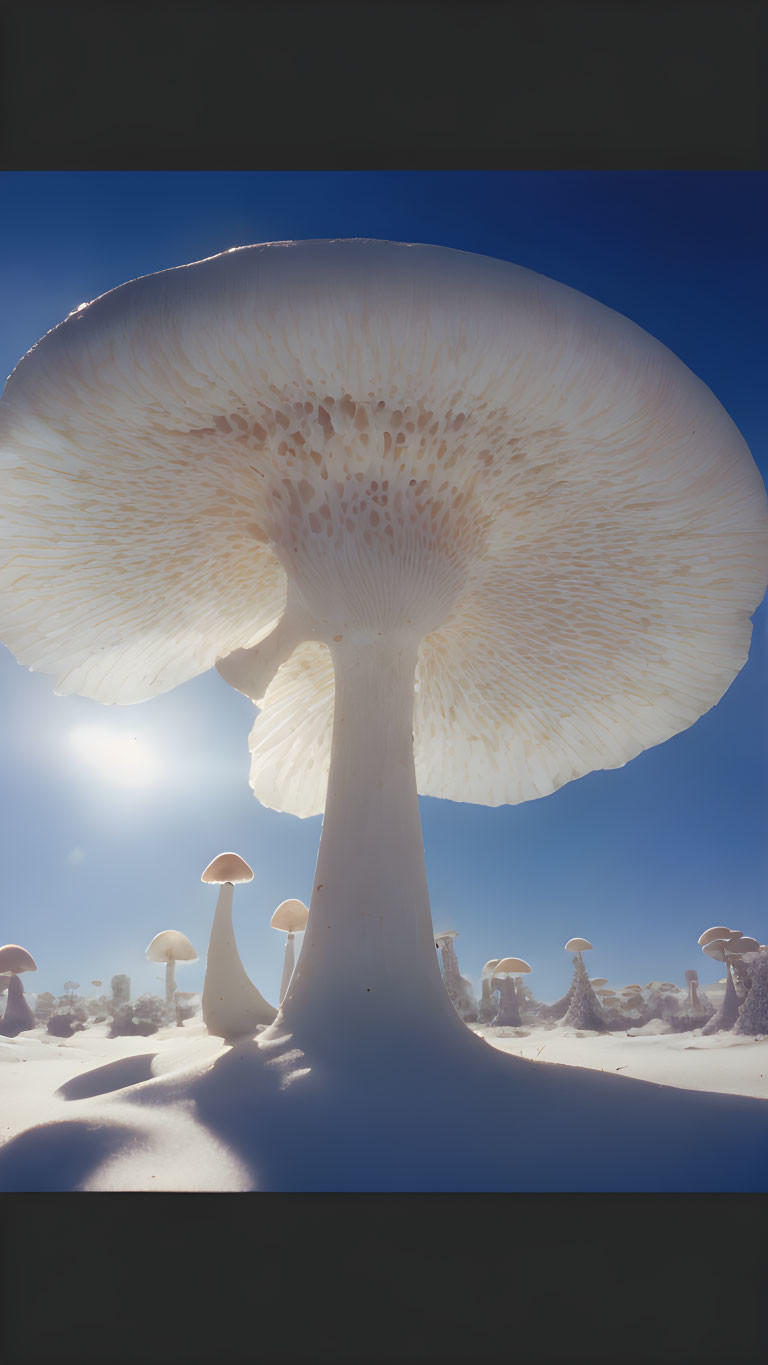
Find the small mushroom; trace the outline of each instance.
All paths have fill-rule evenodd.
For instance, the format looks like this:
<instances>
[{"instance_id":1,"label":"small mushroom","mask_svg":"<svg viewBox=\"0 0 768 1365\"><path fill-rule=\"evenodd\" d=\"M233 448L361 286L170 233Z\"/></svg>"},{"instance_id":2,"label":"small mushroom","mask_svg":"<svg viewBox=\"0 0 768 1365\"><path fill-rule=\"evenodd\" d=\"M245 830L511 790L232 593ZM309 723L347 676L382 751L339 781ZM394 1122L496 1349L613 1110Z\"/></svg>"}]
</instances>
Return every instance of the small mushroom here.
<instances>
[{"instance_id":1,"label":"small mushroom","mask_svg":"<svg viewBox=\"0 0 768 1365\"><path fill-rule=\"evenodd\" d=\"M270 923L272 928L287 933L286 944L279 999L282 1006L294 969L294 937L296 932L303 932L306 927L309 912L307 907L301 900L289 899L282 902L273 913Z\"/></svg>"},{"instance_id":2,"label":"small mushroom","mask_svg":"<svg viewBox=\"0 0 768 1365\"><path fill-rule=\"evenodd\" d=\"M530 973L531 967L526 961L515 957L507 957L498 961L494 971L494 978L500 981L500 1005L498 1013L493 1021L495 1026L520 1026L521 1020L514 979L514 975Z\"/></svg>"},{"instance_id":3,"label":"small mushroom","mask_svg":"<svg viewBox=\"0 0 768 1365\"><path fill-rule=\"evenodd\" d=\"M254 874L249 865L235 853L226 852L217 856L204 870L201 881L220 886L208 950L202 1000L203 1019L210 1034L229 1040L253 1032L260 1026L273 1023L278 1011L263 998L246 973L237 950L232 921L234 885L251 881Z\"/></svg>"},{"instance_id":4,"label":"small mushroom","mask_svg":"<svg viewBox=\"0 0 768 1365\"><path fill-rule=\"evenodd\" d=\"M175 993L176 989L175 972L175 961L198 961L198 955L189 940L180 930L165 930L155 936L146 949L146 958L152 962L162 962L166 964L165 983L166 1015L169 1023L175 1015Z\"/></svg>"},{"instance_id":5,"label":"small mushroom","mask_svg":"<svg viewBox=\"0 0 768 1365\"><path fill-rule=\"evenodd\" d=\"M565 946L565 951L572 952L580 954L584 951L593 949L593 945L586 939L577 937L569 940Z\"/></svg>"},{"instance_id":6,"label":"small mushroom","mask_svg":"<svg viewBox=\"0 0 768 1365\"><path fill-rule=\"evenodd\" d=\"M7 1001L4 1015L0 1023L0 1035L14 1037L19 1033L35 1026L34 1014L24 998L24 991L18 976L23 972L37 970L37 965L27 950L15 944L8 944L0 947L0 973L8 976Z\"/></svg>"}]
</instances>

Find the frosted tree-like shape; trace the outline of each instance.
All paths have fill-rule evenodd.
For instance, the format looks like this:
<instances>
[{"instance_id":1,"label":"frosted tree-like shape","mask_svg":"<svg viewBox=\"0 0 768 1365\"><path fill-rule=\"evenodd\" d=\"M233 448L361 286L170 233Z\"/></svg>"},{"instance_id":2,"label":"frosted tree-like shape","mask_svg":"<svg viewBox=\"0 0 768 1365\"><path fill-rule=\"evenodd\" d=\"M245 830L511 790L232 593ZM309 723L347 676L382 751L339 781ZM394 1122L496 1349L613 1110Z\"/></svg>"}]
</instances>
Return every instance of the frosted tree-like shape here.
<instances>
[{"instance_id":1,"label":"frosted tree-like shape","mask_svg":"<svg viewBox=\"0 0 768 1365\"><path fill-rule=\"evenodd\" d=\"M563 1025L585 1030L605 1032L608 1024L590 982L580 952L574 956L573 993L567 1010L562 1019Z\"/></svg>"},{"instance_id":2,"label":"frosted tree-like shape","mask_svg":"<svg viewBox=\"0 0 768 1365\"><path fill-rule=\"evenodd\" d=\"M436 936L435 942L441 953L443 977L448 995L459 1016L466 1021L476 1020L478 1016L478 1007L473 995L469 981L461 975L459 964L453 940L458 936L457 931L447 931Z\"/></svg>"},{"instance_id":3,"label":"frosted tree-like shape","mask_svg":"<svg viewBox=\"0 0 768 1365\"><path fill-rule=\"evenodd\" d=\"M5 386L0 418L0 637L24 664L55 676L58 690L116 704L142 701L212 667L261 707L251 737L253 789L263 804L298 815L325 814L304 948L281 1007L279 1027L333 1048L354 1017L356 1036L432 1038L467 1038L443 987L434 951L417 793L494 805L540 797L590 770L615 767L690 725L719 699L747 658L751 619L768 579L768 525L763 484L741 436L713 395L670 352L628 320L560 284L504 262L443 249L364 240L252 246L131 282L79 309L24 357Z\"/></svg>"},{"instance_id":4,"label":"frosted tree-like shape","mask_svg":"<svg viewBox=\"0 0 768 1365\"><path fill-rule=\"evenodd\" d=\"M735 1026L735 1032L750 1035L768 1035L768 949L761 948L759 952L748 955L744 964L747 967L751 984L746 998L741 1006Z\"/></svg>"}]
</instances>

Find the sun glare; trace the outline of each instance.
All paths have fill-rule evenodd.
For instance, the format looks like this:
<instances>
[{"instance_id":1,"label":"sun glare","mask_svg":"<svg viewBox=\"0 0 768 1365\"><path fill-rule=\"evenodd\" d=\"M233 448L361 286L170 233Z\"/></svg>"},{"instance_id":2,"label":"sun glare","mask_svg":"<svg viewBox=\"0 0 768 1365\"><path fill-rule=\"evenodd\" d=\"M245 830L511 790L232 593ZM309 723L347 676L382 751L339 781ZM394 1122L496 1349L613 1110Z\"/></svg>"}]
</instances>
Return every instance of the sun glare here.
<instances>
[{"instance_id":1,"label":"sun glare","mask_svg":"<svg viewBox=\"0 0 768 1365\"><path fill-rule=\"evenodd\" d=\"M79 761L99 777L122 787L145 787L155 782L160 773L160 767L155 756L141 740L129 733L93 725L77 726L69 732L68 739Z\"/></svg>"}]
</instances>

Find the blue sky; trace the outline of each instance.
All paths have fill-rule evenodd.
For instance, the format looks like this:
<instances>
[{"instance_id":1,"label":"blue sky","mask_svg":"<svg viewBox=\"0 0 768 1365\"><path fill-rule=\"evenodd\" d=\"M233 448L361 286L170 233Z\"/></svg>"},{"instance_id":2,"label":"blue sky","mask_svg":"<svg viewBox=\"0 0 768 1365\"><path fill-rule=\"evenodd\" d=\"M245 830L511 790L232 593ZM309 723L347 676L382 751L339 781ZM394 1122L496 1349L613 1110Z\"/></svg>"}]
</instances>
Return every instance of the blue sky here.
<instances>
[{"instance_id":1,"label":"blue sky","mask_svg":"<svg viewBox=\"0 0 768 1365\"><path fill-rule=\"evenodd\" d=\"M291 238L366 236L446 245L508 259L580 289L630 317L675 351L712 389L746 438L764 478L768 461L768 418L765 405L768 176L759 172L109 173L0 173L0 372L4 377L33 342L80 303L138 275L198 259L235 245ZM52 680L23 668L0 646L0 797L3 880L0 941L20 942L36 956L39 971L25 979L29 989L60 992L66 979L86 983L127 971L135 992L162 989L162 970L143 959L147 941L167 926L185 930L202 959L177 971L180 989L200 989L216 891L198 880L208 860L224 849L234 848L252 864L256 878L235 895L235 925L243 961L264 995L276 1001L285 938L268 927L274 906L287 897L309 898L321 823L264 810L249 791L247 738L255 710L212 672L139 707L117 708L53 694ZM422 798L422 817L435 927L457 929L461 970L475 980L486 958L520 954L532 964L531 986L541 999L554 999L570 981L566 938L584 934L596 945L587 966L616 986L658 978L683 982L685 968L696 967L705 983L721 972L695 945L701 930L721 921L768 942L768 739L764 700L768 666L766 605L756 612L751 658L721 702L686 732L642 754L621 770L594 773L539 801L498 810ZM100 755L121 742L140 755L133 786L108 780Z\"/></svg>"}]
</instances>

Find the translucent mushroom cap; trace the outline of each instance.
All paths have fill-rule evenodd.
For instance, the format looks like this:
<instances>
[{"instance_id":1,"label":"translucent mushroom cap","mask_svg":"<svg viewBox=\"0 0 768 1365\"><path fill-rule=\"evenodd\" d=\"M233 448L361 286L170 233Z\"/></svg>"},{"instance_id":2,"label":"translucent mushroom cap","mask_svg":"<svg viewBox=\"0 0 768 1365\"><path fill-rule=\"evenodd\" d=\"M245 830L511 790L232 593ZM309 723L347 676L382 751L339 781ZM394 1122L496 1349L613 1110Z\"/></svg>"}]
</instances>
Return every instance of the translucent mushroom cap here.
<instances>
[{"instance_id":1,"label":"translucent mushroom cap","mask_svg":"<svg viewBox=\"0 0 768 1365\"><path fill-rule=\"evenodd\" d=\"M530 973L531 969L530 965L522 959L515 957L507 957L498 961L496 968L493 974L497 976Z\"/></svg>"},{"instance_id":2,"label":"translucent mushroom cap","mask_svg":"<svg viewBox=\"0 0 768 1365\"><path fill-rule=\"evenodd\" d=\"M5 385L0 420L0 637L21 663L55 677L58 692L129 704L167 690L265 637L284 608L288 579L306 595L348 556L355 565L345 607L350 621L378 622L381 580L404 564L434 589L419 650L413 731L418 789L422 794L496 806L540 797L592 770L616 767L689 726L717 702L747 658L753 613L768 581L768 514L763 483L740 433L710 390L659 342L622 316L566 286L505 261L440 247L360 240L257 244L131 281L71 313L21 360ZM297 648L267 687L251 737L251 783L262 804L304 816L324 810L335 686L328 649L317 639Z\"/></svg>"},{"instance_id":3,"label":"translucent mushroom cap","mask_svg":"<svg viewBox=\"0 0 768 1365\"><path fill-rule=\"evenodd\" d=\"M591 978L590 983L593 987L606 986L607 984L607 978Z\"/></svg>"},{"instance_id":4,"label":"translucent mushroom cap","mask_svg":"<svg viewBox=\"0 0 768 1365\"><path fill-rule=\"evenodd\" d=\"M288 933L304 932L307 924L309 912L308 907L301 901L297 899L287 899L278 906L272 916L270 923L273 928Z\"/></svg>"},{"instance_id":5,"label":"translucent mushroom cap","mask_svg":"<svg viewBox=\"0 0 768 1365\"><path fill-rule=\"evenodd\" d=\"M491 959L482 967L481 977L484 979L493 976L496 968L501 959Z\"/></svg>"},{"instance_id":6,"label":"translucent mushroom cap","mask_svg":"<svg viewBox=\"0 0 768 1365\"><path fill-rule=\"evenodd\" d=\"M231 852L226 852L219 855L211 861L202 874L201 881L206 883L221 884L230 883L235 884L248 882L253 879L254 873L250 866L238 854Z\"/></svg>"},{"instance_id":7,"label":"translucent mushroom cap","mask_svg":"<svg viewBox=\"0 0 768 1365\"><path fill-rule=\"evenodd\" d=\"M592 950L593 946L589 941L583 938L576 937L569 940L565 946L565 951L570 952L582 952L588 950Z\"/></svg>"},{"instance_id":8,"label":"translucent mushroom cap","mask_svg":"<svg viewBox=\"0 0 768 1365\"><path fill-rule=\"evenodd\" d=\"M19 945L13 944L6 944L0 948L0 972L13 974L37 970L37 964L29 952Z\"/></svg>"},{"instance_id":9,"label":"translucent mushroom cap","mask_svg":"<svg viewBox=\"0 0 768 1365\"><path fill-rule=\"evenodd\" d=\"M180 930L165 930L155 936L146 949L146 958L153 962L184 961L198 961L198 955L189 940Z\"/></svg>"}]
</instances>

